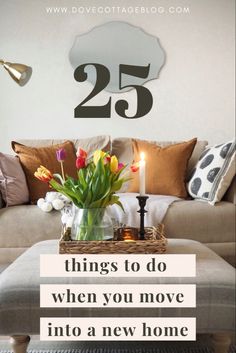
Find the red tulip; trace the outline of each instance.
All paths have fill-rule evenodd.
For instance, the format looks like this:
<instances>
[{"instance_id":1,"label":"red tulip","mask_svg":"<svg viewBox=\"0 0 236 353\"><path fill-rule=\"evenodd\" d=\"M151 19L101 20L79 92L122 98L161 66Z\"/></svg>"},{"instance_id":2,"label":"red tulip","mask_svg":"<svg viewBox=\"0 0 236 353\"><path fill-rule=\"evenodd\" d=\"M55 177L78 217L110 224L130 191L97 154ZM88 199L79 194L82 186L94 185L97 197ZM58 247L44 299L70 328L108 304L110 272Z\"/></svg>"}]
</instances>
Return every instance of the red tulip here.
<instances>
[{"instance_id":1,"label":"red tulip","mask_svg":"<svg viewBox=\"0 0 236 353\"><path fill-rule=\"evenodd\" d=\"M83 150L83 149L79 147L77 151L77 157L82 157L80 158L86 159L87 157L87 152Z\"/></svg>"},{"instance_id":2,"label":"red tulip","mask_svg":"<svg viewBox=\"0 0 236 353\"><path fill-rule=\"evenodd\" d=\"M136 172L139 170L139 162L135 163L134 164L130 166L131 171L135 173Z\"/></svg>"},{"instance_id":3,"label":"red tulip","mask_svg":"<svg viewBox=\"0 0 236 353\"><path fill-rule=\"evenodd\" d=\"M106 164L111 162L111 156L109 155L107 155L104 160L104 164Z\"/></svg>"},{"instance_id":4,"label":"red tulip","mask_svg":"<svg viewBox=\"0 0 236 353\"><path fill-rule=\"evenodd\" d=\"M79 169L77 170L82 169L86 167L86 159L80 156L78 156L76 160L76 168Z\"/></svg>"}]
</instances>

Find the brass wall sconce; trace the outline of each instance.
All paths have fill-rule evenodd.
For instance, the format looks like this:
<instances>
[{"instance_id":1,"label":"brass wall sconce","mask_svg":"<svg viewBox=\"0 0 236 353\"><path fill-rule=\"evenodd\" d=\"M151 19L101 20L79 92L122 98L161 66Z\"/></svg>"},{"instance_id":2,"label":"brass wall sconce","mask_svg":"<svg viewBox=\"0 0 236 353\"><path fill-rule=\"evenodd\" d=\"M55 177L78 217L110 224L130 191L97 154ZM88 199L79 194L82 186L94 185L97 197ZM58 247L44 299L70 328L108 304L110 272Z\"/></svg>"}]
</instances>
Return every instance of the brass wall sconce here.
<instances>
[{"instance_id":1,"label":"brass wall sconce","mask_svg":"<svg viewBox=\"0 0 236 353\"><path fill-rule=\"evenodd\" d=\"M29 80L32 74L32 68L23 64L6 62L5 61L0 59L0 65L4 65L3 66L16 83L17 83L21 86L24 86Z\"/></svg>"}]
</instances>

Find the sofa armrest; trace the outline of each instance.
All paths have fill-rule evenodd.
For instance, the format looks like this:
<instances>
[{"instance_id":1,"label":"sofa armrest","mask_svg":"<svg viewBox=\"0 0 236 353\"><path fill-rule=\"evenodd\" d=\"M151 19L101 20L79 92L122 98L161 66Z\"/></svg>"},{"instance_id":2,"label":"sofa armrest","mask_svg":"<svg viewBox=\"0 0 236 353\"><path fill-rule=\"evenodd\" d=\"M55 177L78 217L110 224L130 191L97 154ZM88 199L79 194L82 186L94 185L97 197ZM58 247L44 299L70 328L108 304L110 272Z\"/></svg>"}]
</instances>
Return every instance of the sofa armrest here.
<instances>
[{"instance_id":1,"label":"sofa armrest","mask_svg":"<svg viewBox=\"0 0 236 353\"><path fill-rule=\"evenodd\" d=\"M223 200L230 202L236 205L236 176L235 176L231 184L228 189L223 198Z\"/></svg>"}]
</instances>

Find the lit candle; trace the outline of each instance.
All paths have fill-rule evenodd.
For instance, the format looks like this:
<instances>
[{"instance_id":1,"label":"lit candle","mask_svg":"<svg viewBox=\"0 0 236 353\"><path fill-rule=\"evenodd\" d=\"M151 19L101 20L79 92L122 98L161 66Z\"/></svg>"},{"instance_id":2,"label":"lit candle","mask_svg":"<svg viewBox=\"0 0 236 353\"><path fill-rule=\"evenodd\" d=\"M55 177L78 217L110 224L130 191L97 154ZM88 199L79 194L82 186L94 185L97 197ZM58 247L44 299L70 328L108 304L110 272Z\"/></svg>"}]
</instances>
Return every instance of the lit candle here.
<instances>
[{"instance_id":1,"label":"lit candle","mask_svg":"<svg viewBox=\"0 0 236 353\"><path fill-rule=\"evenodd\" d=\"M138 229L133 227L125 227L123 228L119 228L118 231L118 240L126 241L127 242L131 242L137 240L138 240Z\"/></svg>"},{"instance_id":2,"label":"lit candle","mask_svg":"<svg viewBox=\"0 0 236 353\"><path fill-rule=\"evenodd\" d=\"M145 166L146 168L145 156L143 152L140 155L141 161L140 159L139 166L139 179L140 189L139 187L140 196L144 196L145 194Z\"/></svg>"}]
</instances>

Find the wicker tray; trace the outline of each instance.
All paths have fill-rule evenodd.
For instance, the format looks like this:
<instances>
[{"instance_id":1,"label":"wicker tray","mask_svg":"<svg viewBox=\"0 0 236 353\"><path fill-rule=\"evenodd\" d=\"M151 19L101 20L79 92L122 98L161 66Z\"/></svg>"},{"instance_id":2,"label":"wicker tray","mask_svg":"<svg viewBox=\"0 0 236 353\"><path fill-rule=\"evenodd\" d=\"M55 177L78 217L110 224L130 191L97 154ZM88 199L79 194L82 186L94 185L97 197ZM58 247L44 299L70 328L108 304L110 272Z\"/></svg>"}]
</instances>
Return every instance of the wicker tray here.
<instances>
[{"instance_id":1,"label":"wicker tray","mask_svg":"<svg viewBox=\"0 0 236 353\"><path fill-rule=\"evenodd\" d=\"M164 234L164 225L159 223L158 227L151 227L145 228L146 233L145 236L145 240L123 241L68 241L60 240L59 245L59 253L62 254L147 254L164 253L166 250L167 240Z\"/></svg>"}]
</instances>

